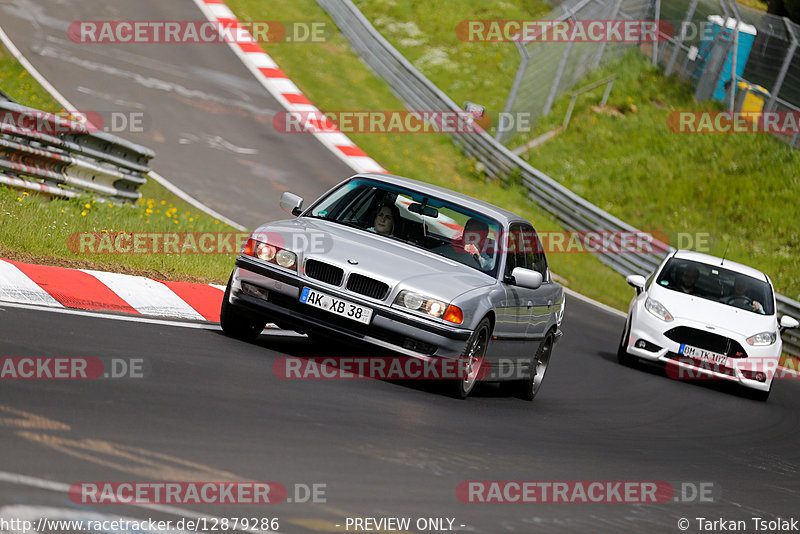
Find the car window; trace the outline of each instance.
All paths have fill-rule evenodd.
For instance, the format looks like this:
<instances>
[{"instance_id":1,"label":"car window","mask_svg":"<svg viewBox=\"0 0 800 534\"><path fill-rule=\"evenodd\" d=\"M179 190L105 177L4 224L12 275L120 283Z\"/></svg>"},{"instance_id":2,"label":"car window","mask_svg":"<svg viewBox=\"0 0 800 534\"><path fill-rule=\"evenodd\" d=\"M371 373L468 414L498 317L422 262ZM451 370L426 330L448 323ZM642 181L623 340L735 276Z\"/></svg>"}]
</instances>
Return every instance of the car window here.
<instances>
[{"instance_id":1,"label":"car window","mask_svg":"<svg viewBox=\"0 0 800 534\"><path fill-rule=\"evenodd\" d=\"M528 226L524 226L523 231L525 234L525 247L528 258L526 263L531 266L529 268L542 274L543 280L547 282L547 262L543 247L538 235L533 227Z\"/></svg>"},{"instance_id":2,"label":"car window","mask_svg":"<svg viewBox=\"0 0 800 534\"><path fill-rule=\"evenodd\" d=\"M525 228L519 223L510 225L507 238L504 242L506 259L505 277L510 277L514 268L519 267L530 269L532 265L530 255L526 253L526 241Z\"/></svg>"},{"instance_id":3,"label":"car window","mask_svg":"<svg viewBox=\"0 0 800 534\"><path fill-rule=\"evenodd\" d=\"M774 314L773 296L771 288L767 282L718 266L677 258L671 258L658 275L657 284L664 288L689 294L756 313L770 315Z\"/></svg>"}]
</instances>

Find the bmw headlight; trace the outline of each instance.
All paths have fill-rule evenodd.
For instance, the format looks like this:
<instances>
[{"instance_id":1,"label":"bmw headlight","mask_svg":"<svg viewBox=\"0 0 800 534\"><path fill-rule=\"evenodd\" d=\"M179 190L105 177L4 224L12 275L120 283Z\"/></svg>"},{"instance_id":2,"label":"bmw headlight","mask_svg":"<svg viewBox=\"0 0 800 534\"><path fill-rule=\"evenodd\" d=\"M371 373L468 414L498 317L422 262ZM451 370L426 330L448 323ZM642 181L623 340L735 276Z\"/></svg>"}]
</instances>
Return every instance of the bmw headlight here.
<instances>
[{"instance_id":1,"label":"bmw headlight","mask_svg":"<svg viewBox=\"0 0 800 534\"><path fill-rule=\"evenodd\" d=\"M763 332L754 335L746 339L747 343L752 346L767 346L772 344L776 342L777 338L777 332Z\"/></svg>"},{"instance_id":2,"label":"bmw headlight","mask_svg":"<svg viewBox=\"0 0 800 534\"><path fill-rule=\"evenodd\" d=\"M250 238L243 247L242 254L255 257L264 261L278 265L282 267L297 272L297 257L295 253L277 246Z\"/></svg>"},{"instance_id":3,"label":"bmw headlight","mask_svg":"<svg viewBox=\"0 0 800 534\"><path fill-rule=\"evenodd\" d=\"M447 321L460 325L463 320L463 314L459 308L436 299L431 298L408 290L403 290L396 297L394 303L396 305L437 319L442 318Z\"/></svg>"},{"instance_id":4,"label":"bmw headlight","mask_svg":"<svg viewBox=\"0 0 800 534\"><path fill-rule=\"evenodd\" d=\"M669 312L661 303L655 300L648 297L645 303L645 308L652 314L660 319L664 321L669 322L673 320L673 316Z\"/></svg>"}]
</instances>

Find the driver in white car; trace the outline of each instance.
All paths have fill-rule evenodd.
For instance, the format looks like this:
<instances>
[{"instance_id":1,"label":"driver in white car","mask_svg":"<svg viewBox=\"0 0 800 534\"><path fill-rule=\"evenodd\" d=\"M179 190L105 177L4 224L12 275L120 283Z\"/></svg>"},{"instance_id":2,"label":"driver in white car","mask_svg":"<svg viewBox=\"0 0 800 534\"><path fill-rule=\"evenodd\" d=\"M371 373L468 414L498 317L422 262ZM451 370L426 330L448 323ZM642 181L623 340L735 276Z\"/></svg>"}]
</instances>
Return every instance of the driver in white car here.
<instances>
[{"instance_id":1,"label":"driver in white car","mask_svg":"<svg viewBox=\"0 0 800 534\"><path fill-rule=\"evenodd\" d=\"M748 295L749 285L747 281L744 277L739 276L735 278L732 294L724 299L725 302L744 309L750 309L755 312L762 314L766 313L765 312L763 307L759 301L751 299Z\"/></svg>"}]
</instances>

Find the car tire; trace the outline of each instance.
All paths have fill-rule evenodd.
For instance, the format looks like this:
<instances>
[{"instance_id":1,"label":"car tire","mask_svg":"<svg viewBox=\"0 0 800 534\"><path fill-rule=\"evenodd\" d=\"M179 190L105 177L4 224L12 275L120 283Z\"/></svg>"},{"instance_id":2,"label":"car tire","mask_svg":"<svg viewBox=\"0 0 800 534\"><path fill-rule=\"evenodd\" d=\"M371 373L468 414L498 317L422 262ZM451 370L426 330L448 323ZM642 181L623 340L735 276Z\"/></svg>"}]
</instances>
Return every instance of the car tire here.
<instances>
[{"instance_id":1,"label":"car tire","mask_svg":"<svg viewBox=\"0 0 800 534\"><path fill-rule=\"evenodd\" d=\"M459 375L455 380L455 397L462 399L466 399L474 388L480 375L489 341L491 332L491 325L489 319L484 317L467 342L458 362Z\"/></svg>"},{"instance_id":2,"label":"car tire","mask_svg":"<svg viewBox=\"0 0 800 534\"><path fill-rule=\"evenodd\" d=\"M525 400L532 402L540 390L552 353L553 345L553 337L549 333L540 344L534 357L531 361L528 371L528 376L520 382L519 387L520 397Z\"/></svg>"},{"instance_id":3,"label":"car tire","mask_svg":"<svg viewBox=\"0 0 800 534\"><path fill-rule=\"evenodd\" d=\"M625 366L634 367L638 360L636 357L632 356L627 352L627 348L630 334L630 320L628 317L620 341L617 352L617 358L619 363Z\"/></svg>"},{"instance_id":4,"label":"car tire","mask_svg":"<svg viewBox=\"0 0 800 534\"><path fill-rule=\"evenodd\" d=\"M232 274L228 281L221 307L220 316L220 325L223 333L230 337L249 342L255 341L263 330L266 324L265 319L252 316L237 306L230 303L229 300L232 282Z\"/></svg>"}]
</instances>

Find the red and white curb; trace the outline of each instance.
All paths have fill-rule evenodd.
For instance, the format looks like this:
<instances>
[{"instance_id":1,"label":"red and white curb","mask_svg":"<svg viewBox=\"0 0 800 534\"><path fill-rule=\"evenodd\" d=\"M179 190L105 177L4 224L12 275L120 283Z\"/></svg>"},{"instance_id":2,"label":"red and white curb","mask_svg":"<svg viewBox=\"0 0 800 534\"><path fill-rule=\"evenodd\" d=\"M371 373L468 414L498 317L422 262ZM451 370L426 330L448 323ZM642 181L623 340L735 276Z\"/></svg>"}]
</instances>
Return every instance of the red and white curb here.
<instances>
[{"instance_id":1,"label":"red and white curb","mask_svg":"<svg viewBox=\"0 0 800 534\"><path fill-rule=\"evenodd\" d=\"M240 25L234 13L224 4L223 0L193 0L202 12L210 21L224 24L228 27L236 28L241 37L235 42L228 43L235 53L261 84L288 112L319 112L318 108L313 105L261 47L248 31ZM324 131L314 131L313 125L307 127L317 139L335 155L357 172L373 172L386 173L389 172L360 149L342 132L328 128Z\"/></svg>"},{"instance_id":2,"label":"red and white curb","mask_svg":"<svg viewBox=\"0 0 800 534\"><path fill-rule=\"evenodd\" d=\"M224 292L224 286L183 282L158 281L150 278L100 271L28 264L0 258L0 302L27 304L57 308L119 312L135 315L217 322Z\"/></svg>"}]
</instances>

